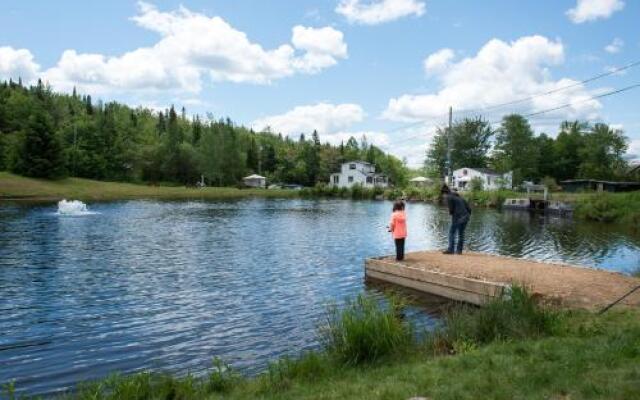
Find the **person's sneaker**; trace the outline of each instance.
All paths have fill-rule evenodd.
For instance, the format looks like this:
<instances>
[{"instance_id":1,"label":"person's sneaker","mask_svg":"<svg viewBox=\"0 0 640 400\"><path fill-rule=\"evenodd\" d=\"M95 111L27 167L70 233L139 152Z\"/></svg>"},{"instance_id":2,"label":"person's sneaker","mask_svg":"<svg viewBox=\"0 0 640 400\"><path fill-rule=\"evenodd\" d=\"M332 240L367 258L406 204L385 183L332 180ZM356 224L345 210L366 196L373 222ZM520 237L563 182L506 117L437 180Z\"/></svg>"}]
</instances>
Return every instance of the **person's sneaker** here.
<instances>
[{"instance_id":1,"label":"person's sneaker","mask_svg":"<svg viewBox=\"0 0 640 400\"><path fill-rule=\"evenodd\" d=\"M446 250L441 253L443 254L454 254L454 252L447 250Z\"/></svg>"},{"instance_id":2,"label":"person's sneaker","mask_svg":"<svg viewBox=\"0 0 640 400\"><path fill-rule=\"evenodd\" d=\"M456 251L455 254L457 255L461 255L462 254L461 250L460 252Z\"/></svg>"}]
</instances>

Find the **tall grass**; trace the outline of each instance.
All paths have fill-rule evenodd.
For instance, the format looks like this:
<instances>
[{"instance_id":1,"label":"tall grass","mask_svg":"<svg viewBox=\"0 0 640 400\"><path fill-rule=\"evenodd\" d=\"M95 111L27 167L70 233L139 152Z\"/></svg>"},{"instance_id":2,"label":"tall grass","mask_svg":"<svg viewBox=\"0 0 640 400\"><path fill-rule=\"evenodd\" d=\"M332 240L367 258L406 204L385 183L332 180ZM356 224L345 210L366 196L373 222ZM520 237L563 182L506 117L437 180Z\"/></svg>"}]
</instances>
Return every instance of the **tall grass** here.
<instances>
[{"instance_id":1,"label":"tall grass","mask_svg":"<svg viewBox=\"0 0 640 400\"><path fill-rule=\"evenodd\" d=\"M623 193L600 193L587 196L583 196L578 198L575 211L575 216L585 219L600 222L619 222L628 223L632 226L640 226L640 191L635 192Z\"/></svg>"},{"instance_id":2,"label":"tall grass","mask_svg":"<svg viewBox=\"0 0 640 400\"><path fill-rule=\"evenodd\" d=\"M539 304L526 288L519 286L513 286L510 291L501 297L492 301L481 308L476 308L468 306L459 306L452 308L445 313L443 325L428 340L428 344L435 347L436 351L446 349L454 351L458 348L470 348L491 342L548 336L558 331L562 325L562 316L561 312Z\"/></svg>"},{"instance_id":3,"label":"tall grass","mask_svg":"<svg viewBox=\"0 0 640 400\"><path fill-rule=\"evenodd\" d=\"M350 188L343 187L339 188L332 185L327 185L323 183L319 183L315 186L310 188L304 188L299 191L301 197L321 197L338 198L359 200L374 199L384 195L385 191L382 187L371 188L366 188L360 185L355 185Z\"/></svg>"},{"instance_id":4,"label":"tall grass","mask_svg":"<svg viewBox=\"0 0 640 400\"><path fill-rule=\"evenodd\" d=\"M407 349L413 344L414 336L412 326L401 317L403 304L397 297L390 296L385 304L381 304L380 300L374 297L362 294L347 303L344 308L332 307L327 311L326 324L319 328L320 338L328 354L332 356L341 363L348 365L356 365L368 362L376 361L382 358Z\"/></svg>"},{"instance_id":5,"label":"tall grass","mask_svg":"<svg viewBox=\"0 0 640 400\"><path fill-rule=\"evenodd\" d=\"M79 384L76 390L60 397L60 399L93 400L119 400L123 399L132 400L164 399L169 400L185 400L205 398L215 393L227 393L242 382L243 378L228 365L216 358L213 363L213 369L206 377L195 377L191 375L184 377L177 377L164 373L158 373L144 372L125 376L118 374L114 374L103 380L83 383Z\"/></svg>"}]
</instances>

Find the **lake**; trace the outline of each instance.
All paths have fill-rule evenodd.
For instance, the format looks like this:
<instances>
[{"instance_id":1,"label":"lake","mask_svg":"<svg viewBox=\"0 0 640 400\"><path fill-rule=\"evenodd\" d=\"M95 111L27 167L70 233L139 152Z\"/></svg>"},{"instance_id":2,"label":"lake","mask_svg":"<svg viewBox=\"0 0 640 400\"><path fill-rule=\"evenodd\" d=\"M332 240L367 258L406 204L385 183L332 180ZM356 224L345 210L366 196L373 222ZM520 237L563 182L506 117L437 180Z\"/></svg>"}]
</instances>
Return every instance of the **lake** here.
<instances>
[{"instance_id":1,"label":"lake","mask_svg":"<svg viewBox=\"0 0 640 400\"><path fill-rule=\"evenodd\" d=\"M394 253L393 243L386 229L392 203L363 201L250 199L224 202L196 202L129 201L88 204L93 213L79 216L58 216L56 204L0 203L0 383L15 379L18 389L30 394L49 394L72 387L79 380L99 378L117 370L127 373L149 369L196 374L210 367L212 358L219 357L245 373L259 372L269 361L318 347L314 330L327 305L375 288L366 288L363 279L363 260L367 257ZM619 227L531 215L526 212L501 212L476 209L467 229L469 249L540 260L567 262L625 272L640 268L640 236ZM449 219L445 209L418 202L407 206L409 229L407 251L444 248ZM427 328L438 320L429 309L422 310L420 318Z\"/></svg>"}]
</instances>

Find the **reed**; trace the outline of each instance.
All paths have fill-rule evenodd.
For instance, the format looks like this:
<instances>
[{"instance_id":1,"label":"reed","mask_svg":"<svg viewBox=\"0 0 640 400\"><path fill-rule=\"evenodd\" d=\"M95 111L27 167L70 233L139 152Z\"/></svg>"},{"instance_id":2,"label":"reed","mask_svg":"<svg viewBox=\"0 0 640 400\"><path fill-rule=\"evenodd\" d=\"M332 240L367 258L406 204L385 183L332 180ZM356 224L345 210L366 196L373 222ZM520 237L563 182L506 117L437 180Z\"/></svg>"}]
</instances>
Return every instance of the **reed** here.
<instances>
[{"instance_id":1,"label":"reed","mask_svg":"<svg viewBox=\"0 0 640 400\"><path fill-rule=\"evenodd\" d=\"M384 303L372 296L362 294L354 299L347 302L344 308L332 307L327 312L325 324L319 328L320 338L326 352L334 357L341 363L348 365L356 365L375 361L411 347L414 335L412 326L402 318L403 303L396 296L389 296Z\"/></svg>"}]
</instances>

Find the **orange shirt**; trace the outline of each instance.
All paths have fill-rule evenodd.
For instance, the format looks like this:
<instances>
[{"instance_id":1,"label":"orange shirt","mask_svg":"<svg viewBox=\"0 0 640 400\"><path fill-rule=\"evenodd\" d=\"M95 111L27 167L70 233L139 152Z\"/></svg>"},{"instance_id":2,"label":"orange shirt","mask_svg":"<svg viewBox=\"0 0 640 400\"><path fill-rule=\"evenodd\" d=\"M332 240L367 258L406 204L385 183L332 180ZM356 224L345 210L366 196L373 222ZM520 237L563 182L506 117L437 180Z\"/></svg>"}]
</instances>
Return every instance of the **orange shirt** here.
<instances>
[{"instance_id":1,"label":"orange shirt","mask_svg":"<svg viewBox=\"0 0 640 400\"><path fill-rule=\"evenodd\" d=\"M404 211L396 211L392 213L390 224L389 226L394 239L399 239L406 238L407 234L406 216Z\"/></svg>"}]
</instances>

